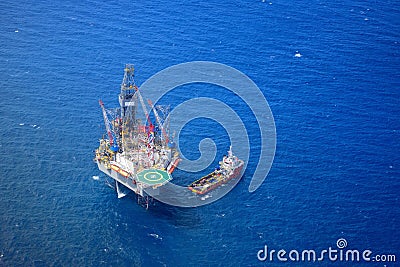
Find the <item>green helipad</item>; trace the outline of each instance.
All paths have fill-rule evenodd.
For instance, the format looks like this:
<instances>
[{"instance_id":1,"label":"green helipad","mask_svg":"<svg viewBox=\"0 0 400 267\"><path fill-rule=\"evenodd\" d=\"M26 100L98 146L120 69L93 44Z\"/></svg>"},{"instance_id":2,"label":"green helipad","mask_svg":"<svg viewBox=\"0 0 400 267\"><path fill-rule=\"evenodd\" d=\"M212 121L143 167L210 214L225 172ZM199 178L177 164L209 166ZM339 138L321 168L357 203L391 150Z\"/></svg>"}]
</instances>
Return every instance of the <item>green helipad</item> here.
<instances>
[{"instance_id":1,"label":"green helipad","mask_svg":"<svg viewBox=\"0 0 400 267\"><path fill-rule=\"evenodd\" d=\"M172 178L168 172L163 170L155 169L145 169L137 174L137 178L139 182L147 184L152 186L155 185L164 184L171 180Z\"/></svg>"}]
</instances>

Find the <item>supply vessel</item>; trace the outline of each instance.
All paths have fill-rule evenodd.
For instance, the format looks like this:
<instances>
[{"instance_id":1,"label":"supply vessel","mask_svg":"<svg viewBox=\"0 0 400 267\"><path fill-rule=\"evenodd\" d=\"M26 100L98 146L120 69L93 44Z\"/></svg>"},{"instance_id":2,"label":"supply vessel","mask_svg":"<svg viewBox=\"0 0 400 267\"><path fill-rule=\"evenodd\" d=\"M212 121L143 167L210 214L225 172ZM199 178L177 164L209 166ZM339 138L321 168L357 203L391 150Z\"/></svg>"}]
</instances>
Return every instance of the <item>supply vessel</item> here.
<instances>
[{"instance_id":1,"label":"supply vessel","mask_svg":"<svg viewBox=\"0 0 400 267\"><path fill-rule=\"evenodd\" d=\"M244 161L240 159L232 153L232 148L231 146L229 152L228 150L228 155L223 157L222 161L219 162L219 167L212 172L195 181L188 186L188 189L197 194L202 195L210 191L223 184L224 184L233 179L241 177L242 171L244 165Z\"/></svg>"}]
</instances>

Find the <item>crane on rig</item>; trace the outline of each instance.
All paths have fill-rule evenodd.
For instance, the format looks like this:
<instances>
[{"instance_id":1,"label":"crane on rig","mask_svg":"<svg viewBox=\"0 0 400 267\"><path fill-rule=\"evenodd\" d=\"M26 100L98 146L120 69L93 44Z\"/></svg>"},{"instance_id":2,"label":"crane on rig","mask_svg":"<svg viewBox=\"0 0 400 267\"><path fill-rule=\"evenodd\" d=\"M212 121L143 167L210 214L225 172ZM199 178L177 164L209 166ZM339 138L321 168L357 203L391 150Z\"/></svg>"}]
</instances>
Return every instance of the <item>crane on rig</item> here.
<instances>
[{"instance_id":1,"label":"crane on rig","mask_svg":"<svg viewBox=\"0 0 400 267\"><path fill-rule=\"evenodd\" d=\"M158 113L151 100L149 99L148 98L148 103L150 107L151 107L156 118L157 123L162 132L162 136L163 136L166 143L168 144L169 140L169 138L164 128L162 122L161 124L161 119Z\"/></svg>"},{"instance_id":2,"label":"crane on rig","mask_svg":"<svg viewBox=\"0 0 400 267\"><path fill-rule=\"evenodd\" d=\"M103 117L107 133L109 140L110 145L110 149L115 152L119 150L119 149L116 138L112 130L111 129L110 124L111 124L108 118L107 113L102 100L99 100L99 104L102 110Z\"/></svg>"},{"instance_id":3,"label":"crane on rig","mask_svg":"<svg viewBox=\"0 0 400 267\"><path fill-rule=\"evenodd\" d=\"M148 126L150 130L153 130L154 127L151 121L149 116L150 116L148 111L147 110L145 103L139 89L135 84L134 87L134 88L141 104L143 111L147 121L148 121L149 125L150 126Z\"/></svg>"}]
</instances>

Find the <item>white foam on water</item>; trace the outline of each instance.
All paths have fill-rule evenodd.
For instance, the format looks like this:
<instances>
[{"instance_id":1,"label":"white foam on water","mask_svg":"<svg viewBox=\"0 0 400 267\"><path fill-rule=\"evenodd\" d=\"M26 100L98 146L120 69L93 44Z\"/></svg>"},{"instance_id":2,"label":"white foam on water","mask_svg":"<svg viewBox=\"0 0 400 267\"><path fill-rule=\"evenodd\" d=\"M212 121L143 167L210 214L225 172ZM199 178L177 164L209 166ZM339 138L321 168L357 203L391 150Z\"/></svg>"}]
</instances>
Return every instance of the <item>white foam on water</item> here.
<instances>
[{"instance_id":1,"label":"white foam on water","mask_svg":"<svg viewBox=\"0 0 400 267\"><path fill-rule=\"evenodd\" d=\"M206 199L211 197L211 195L207 194L206 196L202 197L201 196L201 200L206 200Z\"/></svg>"},{"instance_id":2,"label":"white foam on water","mask_svg":"<svg viewBox=\"0 0 400 267\"><path fill-rule=\"evenodd\" d=\"M162 237L157 234L153 233L152 233L148 235L152 237L153 237L159 240L162 240Z\"/></svg>"},{"instance_id":3,"label":"white foam on water","mask_svg":"<svg viewBox=\"0 0 400 267\"><path fill-rule=\"evenodd\" d=\"M119 186L119 184L116 180L116 187L117 195L118 199L122 198L128 194L130 192L124 192Z\"/></svg>"}]
</instances>

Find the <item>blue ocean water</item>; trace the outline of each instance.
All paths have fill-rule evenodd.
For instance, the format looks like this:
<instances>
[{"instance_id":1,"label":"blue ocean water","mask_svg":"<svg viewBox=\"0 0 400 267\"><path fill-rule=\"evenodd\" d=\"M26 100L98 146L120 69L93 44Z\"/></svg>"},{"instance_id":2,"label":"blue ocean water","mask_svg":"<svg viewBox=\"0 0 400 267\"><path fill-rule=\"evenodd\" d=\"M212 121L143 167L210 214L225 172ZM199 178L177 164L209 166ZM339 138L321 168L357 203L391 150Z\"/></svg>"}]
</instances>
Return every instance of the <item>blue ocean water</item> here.
<instances>
[{"instance_id":1,"label":"blue ocean water","mask_svg":"<svg viewBox=\"0 0 400 267\"><path fill-rule=\"evenodd\" d=\"M0 117L2 123L0 137L0 174L2 185L0 189L0 266L282 266L282 262L259 262L256 253L266 245L273 249L325 249L336 246L338 238L346 238L349 248L371 250L375 253L400 255L399 229L400 225L400 135L400 7L397 1L219 1L194 2L156 1L105 3L99 1L5 1L0 2ZM194 60L213 61L229 65L248 75L262 90L274 115L277 131L277 148L274 163L266 180L256 192L250 194L247 189L258 160L259 133L252 131L255 120L243 102L236 109L250 131L253 156L242 180L227 196L212 204L194 209L171 207L159 202L147 211L137 204L133 194L120 200L104 182L106 178L92 162L93 152L103 131L101 113L97 102L100 97L108 106L116 106L124 63L135 63L136 80L139 85L156 72L175 64ZM224 132L211 122L202 120L187 128L184 153L192 159L198 157L198 138ZM192 86L190 90L178 88L170 98L173 106L194 95L223 99L227 92L214 87ZM288 265L351 266L355 263L322 261L317 263L297 262ZM226 140L219 136L219 151L226 148ZM357 265L384 266L383 263L362 262ZM236 104L238 100L233 94L225 100ZM193 177L175 177L184 184ZM204 136L195 135L200 130Z\"/></svg>"}]
</instances>

